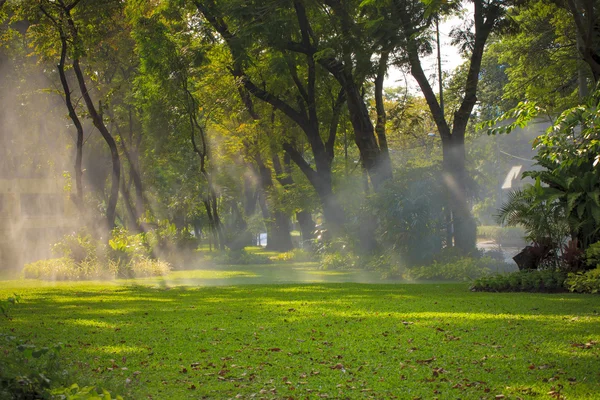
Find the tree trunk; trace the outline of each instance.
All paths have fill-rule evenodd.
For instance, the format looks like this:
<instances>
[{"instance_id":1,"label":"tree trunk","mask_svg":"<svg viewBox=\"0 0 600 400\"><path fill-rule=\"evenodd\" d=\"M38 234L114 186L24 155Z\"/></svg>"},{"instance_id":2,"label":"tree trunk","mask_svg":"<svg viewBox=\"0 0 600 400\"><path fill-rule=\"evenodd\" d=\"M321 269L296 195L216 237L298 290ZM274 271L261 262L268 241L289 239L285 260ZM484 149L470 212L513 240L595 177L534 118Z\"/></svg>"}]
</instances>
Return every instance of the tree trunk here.
<instances>
[{"instance_id":1,"label":"tree trunk","mask_svg":"<svg viewBox=\"0 0 600 400\"><path fill-rule=\"evenodd\" d=\"M458 135L453 135L447 145L443 147L444 180L446 187L452 217L451 224L448 228L453 232L454 246L459 249L465 254L472 253L476 247L476 224L471 212L468 200L467 173L465 166L465 153L464 138L461 142Z\"/></svg>"},{"instance_id":2,"label":"tree trunk","mask_svg":"<svg viewBox=\"0 0 600 400\"><path fill-rule=\"evenodd\" d=\"M342 63L334 59L324 59L319 59L320 64L328 70L337 80L345 91L347 105L351 121L355 135L355 142L360 152L363 167L367 170L372 184L375 191L378 191L386 181L392 178L392 171L389 156L382 152L375 137L375 131L369 115L368 110L359 89L355 83L352 76L347 73Z\"/></svg>"},{"instance_id":3,"label":"tree trunk","mask_svg":"<svg viewBox=\"0 0 600 400\"><path fill-rule=\"evenodd\" d=\"M290 251L293 247L290 230L289 217L277 208L277 204L272 204L273 213L269 213L267 209L267 203L266 198L273 185L271 170L265 165L260 157L256 157L256 160L260 176L262 201L260 200L268 232L267 245L267 249L278 251Z\"/></svg>"},{"instance_id":4,"label":"tree trunk","mask_svg":"<svg viewBox=\"0 0 600 400\"><path fill-rule=\"evenodd\" d=\"M61 47L61 55L59 63L57 67L64 95L65 103L67 107L69 116L71 120L76 128L76 156L74 168L75 173L76 193L73 197L74 202L80 212L83 210L83 172L82 165L83 143L83 128L80 120L74 107L71 95L71 91L65 71L65 65L68 45L67 40L62 27L57 27L60 33Z\"/></svg>"},{"instance_id":5,"label":"tree trunk","mask_svg":"<svg viewBox=\"0 0 600 400\"><path fill-rule=\"evenodd\" d=\"M291 156L286 152L284 158L285 171L281 164L279 157L274 150L272 153L272 159L275 172L279 183L284 187L290 186L294 184L291 174ZM303 210L296 212L296 218L300 227L303 242L313 239L315 230L315 224L310 213L306 211Z\"/></svg>"},{"instance_id":6,"label":"tree trunk","mask_svg":"<svg viewBox=\"0 0 600 400\"><path fill-rule=\"evenodd\" d=\"M332 190L330 170L322 171L314 171L308 164L301 154L294 147L287 143L283 143L283 148L289 155L291 159L300 169L305 175L314 188L318 196L323 210L323 214L327 225L333 235L336 236L343 232L343 226L345 222L345 214L343 209L339 204L337 199Z\"/></svg>"},{"instance_id":7,"label":"tree trunk","mask_svg":"<svg viewBox=\"0 0 600 400\"><path fill-rule=\"evenodd\" d=\"M115 225L115 217L119 191L121 166L120 165L120 160L116 142L106 127L101 116L94 105L86 85L84 77L77 59L73 60L73 68L77 78L79 86L81 92L88 111L92 119L93 124L99 131L110 149L111 155L112 167L111 188L109 198L107 205L106 216L108 230L114 229Z\"/></svg>"}]
</instances>

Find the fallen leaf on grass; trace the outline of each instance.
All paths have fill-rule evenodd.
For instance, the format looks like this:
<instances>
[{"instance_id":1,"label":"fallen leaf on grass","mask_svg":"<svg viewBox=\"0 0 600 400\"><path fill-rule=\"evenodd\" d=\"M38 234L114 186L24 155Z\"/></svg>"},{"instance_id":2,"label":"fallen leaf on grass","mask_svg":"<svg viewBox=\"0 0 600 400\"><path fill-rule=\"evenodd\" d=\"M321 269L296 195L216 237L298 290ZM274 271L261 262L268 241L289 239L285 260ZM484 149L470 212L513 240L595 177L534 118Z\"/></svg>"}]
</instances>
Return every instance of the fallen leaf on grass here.
<instances>
[{"instance_id":1,"label":"fallen leaf on grass","mask_svg":"<svg viewBox=\"0 0 600 400\"><path fill-rule=\"evenodd\" d=\"M593 347L597 344L597 341L589 341L591 342L581 343L572 343L571 346L583 349L589 349Z\"/></svg>"}]
</instances>

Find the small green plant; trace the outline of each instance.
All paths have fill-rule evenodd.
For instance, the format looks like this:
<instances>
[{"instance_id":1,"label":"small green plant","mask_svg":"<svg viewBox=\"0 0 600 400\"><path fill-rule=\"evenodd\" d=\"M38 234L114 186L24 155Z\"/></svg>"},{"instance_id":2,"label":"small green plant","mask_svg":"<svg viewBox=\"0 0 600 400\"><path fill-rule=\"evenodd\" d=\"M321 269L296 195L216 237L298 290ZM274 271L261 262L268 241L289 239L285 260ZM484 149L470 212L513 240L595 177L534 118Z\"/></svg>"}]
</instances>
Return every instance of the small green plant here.
<instances>
[{"instance_id":1,"label":"small green plant","mask_svg":"<svg viewBox=\"0 0 600 400\"><path fill-rule=\"evenodd\" d=\"M586 272L570 273L565 281L565 285L569 291L573 292L582 293L591 293L593 294L600 293L600 267Z\"/></svg>"},{"instance_id":2,"label":"small green plant","mask_svg":"<svg viewBox=\"0 0 600 400\"><path fill-rule=\"evenodd\" d=\"M588 267L592 268L596 268L600 267L600 242L595 242L588 247L585 252L585 262Z\"/></svg>"},{"instance_id":3,"label":"small green plant","mask_svg":"<svg viewBox=\"0 0 600 400\"><path fill-rule=\"evenodd\" d=\"M0 312L5 318L10 319L11 319L10 312L12 308L13 307L18 303L19 303L21 298L18 294L14 293L13 296L8 297L6 300L0 300Z\"/></svg>"},{"instance_id":4,"label":"small green plant","mask_svg":"<svg viewBox=\"0 0 600 400\"><path fill-rule=\"evenodd\" d=\"M57 388L50 391L52 398L70 400L112 400L113 398L108 390L91 386L80 387L78 384L74 384L68 387ZM123 400L122 396L118 395L113 399L118 400Z\"/></svg>"},{"instance_id":5,"label":"small green plant","mask_svg":"<svg viewBox=\"0 0 600 400\"><path fill-rule=\"evenodd\" d=\"M48 398L48 392L53 384L61 384L65 374L61 367L58 355L63 346L60 342L48 347L41 347L22 341L18 341L15 336L0 334L0 338L8 345L4 347L3 361L0 365L0 398L15 399L41 399Z\"/></svg>"}]
</instances>

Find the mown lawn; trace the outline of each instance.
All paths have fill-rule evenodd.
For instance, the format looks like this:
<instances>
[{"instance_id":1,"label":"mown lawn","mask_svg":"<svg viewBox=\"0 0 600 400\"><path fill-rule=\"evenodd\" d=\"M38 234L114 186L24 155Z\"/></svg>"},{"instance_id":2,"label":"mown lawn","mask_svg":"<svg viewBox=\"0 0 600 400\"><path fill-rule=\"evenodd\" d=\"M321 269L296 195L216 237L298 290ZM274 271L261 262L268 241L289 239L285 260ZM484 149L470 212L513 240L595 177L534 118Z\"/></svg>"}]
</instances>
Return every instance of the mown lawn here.
<instances>
[{"instance_id":1,"label":"mown lawn","mask_svg":"<svg viewBox=\"0 0 600 400\"><path fill-rule=\"evenodd\" d=\"M466 284L425 285L330 283L226 286L210 287L145 285L150 281L115 283L62 283L40 286L25 282L0 282L0 300L16 292L22 299L11 311L12 320L0 319L0 331L39 346L61 342L66 345L61 354L63 365L71 371L72 382L101 385L132 399L319 398L340 398L459 399L534 398L600 399L600 296L561 294L518 294L470 293ZM3 350L9 350L10 344L2 343Z\"/></svg>"}]
</instances>

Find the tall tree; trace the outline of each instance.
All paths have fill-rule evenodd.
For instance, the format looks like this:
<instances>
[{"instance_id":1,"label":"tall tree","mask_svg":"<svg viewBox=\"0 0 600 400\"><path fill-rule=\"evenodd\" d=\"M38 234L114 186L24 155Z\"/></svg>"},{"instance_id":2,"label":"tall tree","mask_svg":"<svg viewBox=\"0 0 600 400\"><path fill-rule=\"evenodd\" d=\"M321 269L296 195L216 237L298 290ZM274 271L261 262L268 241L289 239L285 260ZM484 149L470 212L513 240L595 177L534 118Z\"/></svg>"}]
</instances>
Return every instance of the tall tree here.
<instances>
[{"instance_id":1,"label":"tall tree","mask_svg":"<svg viewBox=\"0 0 600 400\"><path fill-rule=\"evenodd\" d=\"M443 173L448 195L448 206L452 213L454 245L464 252L472 252L475 248L475 222L472 217L467 196L469 191L467 170L465 164L465 132L477 99L477 89L483 52L490 34L501 21L506 5L503 1L495 0L491 1L473 0L472 26L463 37L467 38L464 48L469 64L464 85L463 97L459 106L448 119L423 68L421 55L427 40L427 29L437 15L437 2L399 1L392 2L395 7L399 7L397 12L402 32L402 41L401 45L412 75L418 83L432 114L442 140L443 152Z\"/></svg>"},{"instance_id":2,"label":"tall tree","mask_svg":"<svg viewBox=\"0 0 600 400\"><path fill-rule=\"evenodd\" d=\"M273 2L266 4L247 4L243 6L235 1L218 3L196 0L194 3L213 30L222 38L231 56L230 71L247 92L278 110L295 123L303 132L311 149L315 165L314 169L291 142L284 143L283 147L306 176L318 193L326 220L333 230L340 231L345 219L343 210L335 198L332 185L331 161L333 156L331 139L323 139L321 133L322 122L319 117L318 108L319 102L323 95L322 75L320 76L314 52L299 55L288 50L287 45L294 35L305 42L310 39L310 28L305 25L305 11L301 2L295 2L293 8L289 3ZM327 131L329 136L335 137L337 126L333 127L335 121L330 121ZM279 14L269 14L279 9Z\"/></svg>"},{"instance_id":3,"label":"tall tree","mask_svg":"<svg viewBox=\"0 0 600 400\"><path fill-rule=\"evenodd\" d=\"M87 81L91 79L86 76L82 64L86 59L86 50L96 45L107 32L105 22L110 20L112 14L122 11L122 5L119 1L101 2L82 2L78 0L67 1L29 0L21 4L21 10L29 20L39 22L31 31L32 38L36 52L48 55L60 53L59 70L63 70L61 77L65 97L70 96L72 91L65 83L64 69L67 56L70 60L70 66L74 73L78 89L93 124L100 133L110 150L112 163L111 185L106 207L106 227L110 230L115 227L116 210L118 199L121 167L119 153L114 138L108 129L103 118L100 103L96 106ZM68 100L67 104L72 120L75 116L73 107L69 107ZM82 133L79 126L78 128L78 136ZM80 144L78 137L78 157ZM78 185L78 198L81 194ZM76 163L81 168L79 159ZM60 46L60 51L54 50ZM81 173L76 171L76 176ZM37 17L39 11L41 16ZM45 35L55 35L50 37Z\"/></svg>"}]
</instances>

